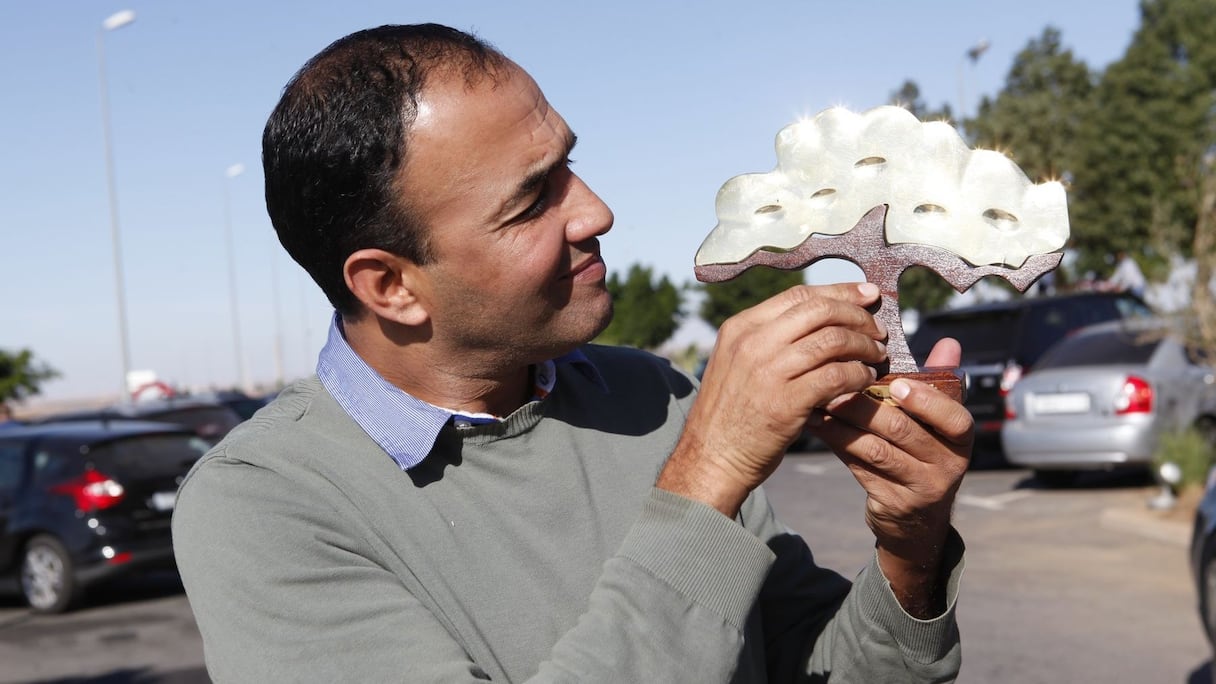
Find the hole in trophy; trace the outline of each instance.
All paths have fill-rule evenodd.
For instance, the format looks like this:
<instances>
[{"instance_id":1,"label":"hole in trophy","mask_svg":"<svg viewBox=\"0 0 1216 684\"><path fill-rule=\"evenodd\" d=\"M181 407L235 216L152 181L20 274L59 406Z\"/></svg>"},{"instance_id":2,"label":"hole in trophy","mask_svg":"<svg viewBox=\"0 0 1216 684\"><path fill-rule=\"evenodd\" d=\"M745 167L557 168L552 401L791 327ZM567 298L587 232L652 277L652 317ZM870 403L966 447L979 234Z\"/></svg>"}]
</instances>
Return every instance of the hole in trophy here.
<instances>
[{"instance_id":1,"label":"hole in trophy","mask_svg":"<svg viewBox=\"0 0 1216 684\"><path fill-rule=\"evenodd\" d=\"M776 204L768 204L758 208L753 212L757 215L763 215L775 213L781 211L781 206Z\"/></svg>"},{"instance_id":2,"label":"hole in trophy","mask_svg":"<svg viewBox=\"0 0 1216 684\"><path fill-rule=\"evenodd\" d=\"M861 168L878 166L886 163L887 161L884 157L876 156L870 156L862 159L856 162L854 166L859 169Z\"/></svg>"},{"instance_id":3,"label":"hole in trophy","mask_svg":"<svg viewBox=\"0 0 1216 684\"><path fill-rule=\"evenodd\" d=\"M917 206L914 210L914 214L939 214L943 215L947 213L947 210L943 207L939 205L929 203L925 203Z\"/></svg>"},{"instance_id":4,"label":"hole in trophy","mask_svg":"<svg viewBox=\"0 0 1216 684\"><path fill-rule=\"evenodd\" d=\"M833 188L823 188L812 194L809 201L813 207L825 207L832 202L837 191Z\"/></svg>"},{"instance_id":5,"label":"hole in trophy","mask_svg":"<svg viewBox=\"0 0 1216 684\"><path fill-rule=\"evenodd\" d=\"M1012 229L1017 227L1019 221L1016 216L1000 209L990 208L983 213L983 217L998 228Z\"/></svg>"}]
</instances>

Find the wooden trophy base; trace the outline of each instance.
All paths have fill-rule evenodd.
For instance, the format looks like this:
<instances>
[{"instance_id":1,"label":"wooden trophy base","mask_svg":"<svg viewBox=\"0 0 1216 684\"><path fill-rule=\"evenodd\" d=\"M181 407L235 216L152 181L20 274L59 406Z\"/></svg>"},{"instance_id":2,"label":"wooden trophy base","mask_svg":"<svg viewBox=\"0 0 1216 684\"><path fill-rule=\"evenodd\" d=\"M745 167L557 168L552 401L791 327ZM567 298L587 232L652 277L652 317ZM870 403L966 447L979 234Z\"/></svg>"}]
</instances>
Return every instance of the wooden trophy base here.
<instances>
[{"instance_id":1,"label":"wooden trophy base","mask_svg":"<svg viewBox=\"0 0 1216 684\"><path fill-rule=\"evenodd\" d=\"M884 403L895 405L895 401L891 398L889 384L897 378L908 378L927 383L956 401L962 403L965 393L965 387L962 373L953 369L941 370L927 369L921 372L907 373L890 373L879 378L875 383L865 390L864 394Z\"/></svg>"}]
</instances>

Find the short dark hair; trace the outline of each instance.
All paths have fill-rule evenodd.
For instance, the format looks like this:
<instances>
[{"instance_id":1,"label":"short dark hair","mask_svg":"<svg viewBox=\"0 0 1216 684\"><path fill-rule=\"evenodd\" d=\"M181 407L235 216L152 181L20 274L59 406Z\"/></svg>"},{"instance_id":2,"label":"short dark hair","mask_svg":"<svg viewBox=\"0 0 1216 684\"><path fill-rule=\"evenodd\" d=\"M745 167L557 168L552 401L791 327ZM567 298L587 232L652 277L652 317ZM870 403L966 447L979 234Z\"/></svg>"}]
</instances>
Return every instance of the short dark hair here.
<instances>
[{"instance_id":1,"label":"short dark hair","mask_svg":"<svg viewBox=\"0 0 1216 684\"><path fill-rule=\"evenodd\" d=\"M432 258L426 234L410 211L408 197L399 197L398 178L406 160L408 132L417 115L418 98L429 76L439 67L454 69L470 86L508 61L497 49L471 35L439 24L381 26L341 37L306 63L288 83L264 130L262 143L267 211L282 246L306 270L341 314L357 313L362 306L346 286L342 268L348 256L361 249L378 248L425 265Z\"/></svg>"}]
</instances>

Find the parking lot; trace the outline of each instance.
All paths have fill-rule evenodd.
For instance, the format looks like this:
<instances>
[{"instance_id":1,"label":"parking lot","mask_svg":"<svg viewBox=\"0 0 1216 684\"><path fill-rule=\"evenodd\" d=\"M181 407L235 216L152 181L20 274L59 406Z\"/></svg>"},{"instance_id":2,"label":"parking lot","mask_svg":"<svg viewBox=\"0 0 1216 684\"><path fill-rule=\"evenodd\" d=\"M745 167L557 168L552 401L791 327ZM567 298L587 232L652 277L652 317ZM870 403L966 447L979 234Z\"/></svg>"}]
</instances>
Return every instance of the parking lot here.
<instances>
[{"instance_id":1,"label":"parking lot","mask_svg":"<svg viewBox=\"0 0 1216 684\"><path fill-rule=\"evenodd\" d=\"M1150 682L1195 684L1211 681L1211 657L1201 633L1180 537L1183 523L1156 523L1143 506L1153 489L1141 478L1090 476L1073 489L1039 490L1026 470L973 470L964 481L956 509L956 524L969 544L959 614L965 655L960 683ZM179 585L171 574L162 574L99 594L71 614L47 617L31 616L13 596L0 601L0 682L204 682L201 643ZM808 540L819 562L848 575L860 568L872 551L872 538L862 523L862 494L845 469L829 454L801 454L789 456L768 486L779 516Z\"/></svg>"}]
</instances>

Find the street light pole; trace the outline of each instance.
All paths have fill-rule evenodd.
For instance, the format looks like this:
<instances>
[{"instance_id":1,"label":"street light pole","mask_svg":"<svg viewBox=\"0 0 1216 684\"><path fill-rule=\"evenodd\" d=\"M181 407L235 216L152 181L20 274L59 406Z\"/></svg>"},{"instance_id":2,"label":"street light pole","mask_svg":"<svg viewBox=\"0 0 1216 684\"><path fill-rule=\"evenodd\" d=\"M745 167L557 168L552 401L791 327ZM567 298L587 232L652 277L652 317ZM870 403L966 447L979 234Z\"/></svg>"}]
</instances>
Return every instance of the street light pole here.
<instances>
[{"instance_id":1,"label":"street light pole","mask_svg":"<svg viewBox=\"0 0 1216 684\"><path fill-rule=\"evenodd\" d=\"M106 18L97 32L97 46L100 82L100 94L106 179L107 183L113 261L122 372L120 387L120 401L128 401L131 397L128 382L131 367L128 332L118 205L112 149L110 111L106 70L104 39L106 33L130 24L135 20L135 13L130 10L123 10Z\"/></svg>"},{"instance_id":2,"label":"street light pole","mask_svg":"<svg viewBox=\"0 0 1216 684\"><path fill-rule=\"evenodd\" d=\"M231 322L233 334L235 359L242 392L251 389L243 357L238 306L237 283L235 261L235 254L230 213L229 185L227 181L240 175L244 170L244 164L233 164L226 169L226 178L223 188L223 206L229 281Z\"/></svg>"}]
</instances>

